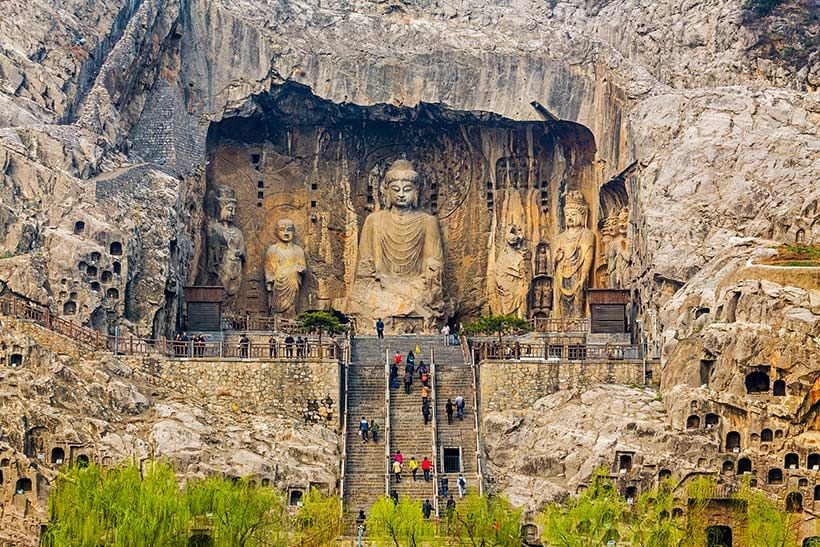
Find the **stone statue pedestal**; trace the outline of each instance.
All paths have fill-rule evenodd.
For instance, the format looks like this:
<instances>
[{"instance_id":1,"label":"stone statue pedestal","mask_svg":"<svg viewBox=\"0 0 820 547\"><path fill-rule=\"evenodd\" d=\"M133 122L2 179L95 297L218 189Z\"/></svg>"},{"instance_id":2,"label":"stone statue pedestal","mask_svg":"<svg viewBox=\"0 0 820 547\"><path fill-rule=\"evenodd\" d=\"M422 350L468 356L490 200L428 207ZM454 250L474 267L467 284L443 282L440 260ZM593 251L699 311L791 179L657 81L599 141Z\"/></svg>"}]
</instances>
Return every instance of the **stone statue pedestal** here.
<instances>
[{"instance_id":1,"label":"stone statue pedestal","mask_svg":"<svg viewBox=\"0 0 820 547\"><path fill-rule=\"evenodd\" d=\"M405 332L436 332L438 323L445 319L445 307L443 301L428 303L420 300L419 295L432 295L432 291L424 278L410 278L382 275L379 279L367 278L358 279L346 305L347 313L357 316L359 328L364 327L366 331L371 330L379 317L386 323L389 330L401 330Z\"/></svg>"}]
</instances>

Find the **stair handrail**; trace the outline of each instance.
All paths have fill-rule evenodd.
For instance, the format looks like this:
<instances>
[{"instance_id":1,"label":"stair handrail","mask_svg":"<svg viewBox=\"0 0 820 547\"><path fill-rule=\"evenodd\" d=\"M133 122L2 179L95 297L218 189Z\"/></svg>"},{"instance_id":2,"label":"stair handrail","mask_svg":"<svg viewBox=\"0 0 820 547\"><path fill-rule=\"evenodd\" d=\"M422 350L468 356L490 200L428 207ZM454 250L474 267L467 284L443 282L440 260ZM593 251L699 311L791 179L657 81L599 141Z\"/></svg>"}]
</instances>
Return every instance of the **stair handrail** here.
<instances>
[{"instance_id":1,"label":"stair handrail","mask_svg":"<svg viewBox=\"0 0 820 547\"><path fill-rule=\"evenodd\" d=\"M479 495L483 494L484 485L483 480L482 455L482 450L480 428L480 423L478 413L479 409L478 384L478 368L475 362L474 354L469 347L466 336L461 336L461 343L462 353L464 357L465 365L470 366L473 385L473 404L474 426L476 445L476 455L478 491Z\"/></svg>"},{"instance_id":2,"label":"stair handrail","mask_svg":"<svg viewBox=\"0 0 820 547\"><path fill-rule=\"evenodd\" d=\"M343 353L343 360L341 364L343 368L343 389L342 393L343 399L342 433L341 435L342 441L340 471L340 501L341 499L340 508L342 518L344 514L344 498L345 490L347 442L349 407L349 373L350 359L352 354L351 350L352 340L348 330L346 337L346 347Z\"/></svg>"},{"instance_id":3,"label":"stair handrail","mask_svg":"<svg viewBox=\"0 0 820 547\"><path fill-rule=\"evenodd\" d=\"M431 425L432 429L432 453L431 455L433 463L433 485L434 489L433 502L435 516L439 517L438 480L438 451L437 434L436 403L437 399L435 377L436 366L435 361L435 350L431 343L430 352L430 371L428 375L431 387L430 400L432 419Z\"/></svg>"},{"instance_id":4,"label":"stair handrail","mask_svg":"<svg viewBox=\"0 0 820 547\"><path fill-rule=\"evenodd\" d=\"M391 429L390 405L391 399L390 370L390 349L385 347L385 377L386 381L385 400L385 433L384 437L386 469L385 480L385 495L390 496L390 477L391 453L390 449Z\"/></svg>"}]
</instances>

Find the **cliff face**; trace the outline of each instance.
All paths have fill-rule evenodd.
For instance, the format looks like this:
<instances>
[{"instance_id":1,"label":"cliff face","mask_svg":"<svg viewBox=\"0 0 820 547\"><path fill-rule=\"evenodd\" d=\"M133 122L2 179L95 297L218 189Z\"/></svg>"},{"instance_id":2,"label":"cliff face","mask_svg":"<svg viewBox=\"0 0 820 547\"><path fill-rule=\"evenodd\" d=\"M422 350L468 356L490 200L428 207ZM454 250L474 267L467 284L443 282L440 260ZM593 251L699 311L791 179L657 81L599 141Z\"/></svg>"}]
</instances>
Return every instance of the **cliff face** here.
<instances>
[{"instance_id":1,"label":"cliff face","mask_svg":"<svg viewBox=\"0 0 820 547\"><path fill-rule=\"evenodd\" d=\"M664 389L669 412L678 417L692 390L702 389L693 376L694 356L720 345L722 358L713 358L716 378L727 379L756 361L730 348L735 331L764 354L783 345L770 332L800 333L790 344L816 329L817 289L790 280L743 282L734 290L713 291L713 271L729 278L743 268L749 251L734 244L736 238L759 237L749 246L763 248L778 242L820 242L820 194L814 179L820 168L820 60L816 51L818 19L812 2L788 1L764 17L744 10L742 1L529 1L444 3L431 1L135 0L119 3L76 0L33 3L11 0L0 17L0 275L17 291L50 305L55 312L99 328L162 336L175 329L181 288L195 280L202 261L206 194L215 176L242 178L242 170L206 164L216 156L230 160L240 133L213 141L208 130L299 112L304 127L284 136L280 148L301 162L299 178L328 168L327 178L346 176L350 161L378 139L363 130L353 139L336 113L367 109L379 124L427 116L420 103L441 103L453 122L487 124L480 136L459 130L440 142L476 145L479 167L509 150L532 157L521 125L493 141L485 136L500 125L527 122L573 124L593 145L557 147L567 165L583 165L563 182L580 185L592 203L593 223L603 221L610 205L603 189L614 180L629 211L629 254L619 284L639 293L649 342L664 346ZM463 301L478 302L464 313L478 314L486 294L481 261L495 254L493 224L487 218L483 183L496 175L472 168L482 188L464 196L464 218L452 222L452 238L482 236L471 241L451 282L464 287ZM345 241L355 241L357 219L339 208L339 222L317 215L318 224L334 237L313 241L331 279L318 298L339 297L347 274L334 269L350 257ZM286 86L308 86L311 101L278 106L275 99ZM549 196L545 218L526 229L556 231L559 189ZM789 366L784 373L799 395L814 381L809 371ZM700 322L736 305L715 327L692 329L693 309L709 308L697 317ZM791 314L754 314L754 329L745 318L764 300L768 307L793 306ZM310 152L328 141L340 143L335 156ZM803 345L802 361L817 357L812 345ZM312 108L322 100L334 106L330 113ZM707 388L703 400L718 400Z\"/></svg>"}]
</instances>

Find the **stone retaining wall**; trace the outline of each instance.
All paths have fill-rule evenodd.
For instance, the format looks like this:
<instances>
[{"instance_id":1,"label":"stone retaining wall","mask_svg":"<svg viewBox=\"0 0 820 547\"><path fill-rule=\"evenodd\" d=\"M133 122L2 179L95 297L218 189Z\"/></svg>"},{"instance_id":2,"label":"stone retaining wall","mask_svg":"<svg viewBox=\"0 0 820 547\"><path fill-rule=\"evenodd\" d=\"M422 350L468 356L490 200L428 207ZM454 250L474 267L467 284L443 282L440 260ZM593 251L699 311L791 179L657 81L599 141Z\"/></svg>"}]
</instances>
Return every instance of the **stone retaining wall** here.
<instances>
[{"instance_id":1,"label":"stone retaining wall","mask_svg":"<svg viewBox=\"0 0 820 547\"><path fill-rule=\"evenodd\" d=\"M550 363L540 362L485 360L479 364L479 379L480 403L482 413L529 408L540 398L561 389L582 388L594 384L643 384L643 362L636 360L620 360Z\"/></svg>"}]
</instances>

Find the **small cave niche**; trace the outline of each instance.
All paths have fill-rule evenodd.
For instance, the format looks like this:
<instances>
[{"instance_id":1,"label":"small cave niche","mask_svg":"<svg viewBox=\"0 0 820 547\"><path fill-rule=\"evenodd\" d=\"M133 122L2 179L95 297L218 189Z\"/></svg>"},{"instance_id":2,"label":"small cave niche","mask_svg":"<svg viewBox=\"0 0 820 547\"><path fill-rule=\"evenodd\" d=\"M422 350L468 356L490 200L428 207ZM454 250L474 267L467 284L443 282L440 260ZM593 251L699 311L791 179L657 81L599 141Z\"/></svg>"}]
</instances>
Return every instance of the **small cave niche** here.
<instances>
[{"instance_id":1,"label":"small cave niche","mask_svg":"<svg viewBox=\"0 0 820 547\"><path fill-rule=\"evenodd\" d=\"M111 282L113 278L113 274L112 272L108 270L104 270L102 273L100 278L103 283L107 283Z\"/></svg>"},{"instance_id":2,"label":"small cave niche","mask_svg":"<svg viewBox=\"0 0 820 547\"><path fill-rule=\"evenodd\" d=\"M301 506L304 494L304 490L300 488L290 488L288 494L288 504L292 506Z\"/></svg>"},{"instance_id":3,"label":"small cave niche","mask_svg":"<svg viewBox=\"0 0 820 547\"><path fill-rule=\"evenodd\" d=\"M63 448L59 447L54 447L51 452L50 462L55 465L59 465L65 462L65 453Z\"/></svg>"},{"instance_id":4,"label":"small cave niche","mask_svg":"<svg viewBox=\"0 0 820 547\"><path fill-rule=\"evenodd\" d=\"M795 236L795 243L800 244L806 243L805 242L805 230L801 228L796 231Z\"/></svg>"},{"instance_id":5,"label":"small cave niche","mask_svg":"<svg viewBox=\"0 0 820 547\"><path fill-rule=\"evenodd\" d=\"M726 436L726 444L725 442L726 451L732 451L739 452L741 445L741 440L740 433L735 431L730 431Z\"/></svg>"},{"instance_id":6,"label":"small cave niche","mask_svg":"<svg viewBox=\"0 0 820 547\"><path fill-rule=\"evenodd\" d=\"M521 535L527 545L534 544L539 541L539 536L538 529L536 525L532 523L528 523L521 526Z\"/></svg>"},{"instance_id":7,"label":"small cave niche","mask_svg":"<svg viewBox=\"0 0 820 547\"><path fill-rule=\"evenodd\" d=\"M102 256L100 252L95 251L91 253L90 257L91 261L95 263L100 261Z\"/></svg>"},{"instance_id":8,"label":"small cave niche","mask_svg":"<svg viewBox=\"0 0 820 547\"><path fill-rule=\"evenodd\" d=\"M767 480L768 484L773 485L779 485L783 483L783 473L781 469L777 468L771 468L768 472L767 476Z\"/></svg>"},{"instance_id":9,"label":"small cave niche","mask_svg":"<svg viewBox=\"0 0 820 547\"><path fill-rule=\"evenodd\" d=\"M633 463L633 458L631 454L625 454L621 453L623 454L618 454L618 467L619 473L627 473L631 471Z\"/></svg>"},{"instance_id":10,"label":"small cave niche","mask_svg":"<svg viewBox=\"0 0 820 547\"><path fill-rule=\"evenodd\" d=\"M814 486L813 493L813 499L816 501L820 501L820 484Z\"/></svg>"},{"instance_id":11,"label":"small cave niche","mask_svg":"<svg viewBox=\"0 0 820 547\"><path fill-rule=\"evenodd\" d=\"M0 471L0 484L1 486L4 482L4 478L3 473L1 468Z\"/></svg>"},{"instance_id":12,"label":"small cave niche","mask_svg":"<svg viewBox=\"0 0 820 547\"><path fill-rule=\"evenodd\" d=\"M188 539L187 543L187 547L213 547L213 540L208 532L202 532L198 531L192 534Z\"/></svg>"},{"instance_id":13,"label":"small cave niche","mask_svg":"<svg viewBox=\"0 0 820 547\"><path fill-rule=\"evenodd\" d=\"M764 393L769 391L770 387L770 379L768 374L762 371L756 371L746 375L745 382L746 389L748 394L757 393Z\"/></svg>"},{"instance_id":14,"label":"small cave niche","mask_svg":"<svg viewBox=\"0 0 820 547\"><path fill-rule=\"evenodd\" d=\"M268 478L263 478L261 481L261 485L264 487L266 487L270 486L270 479Z\"/></svg>"},{"instance_id":15,"label":"small cave niche","mask_svg":"<svg viewBox=\"0 0 820 547\"><path fill-rule=\"evenodd\" d=\"M760 441L764 443L772 442L773 440L773 431L770 429L766 428L761 431L760 436Z\"/></svg>"},{"instance_id":16,"label":"small cave niche","mask_svg":"<svg viewBox=\"0 0 820 547\"><path fill-rule=\"evenodd\" d=\"M63 303L63 315L75 315L77 312L77 306L76 302L70 300Z\"/></svg>"},{"instance_id":17,"label":"small cave niche","mask_svg":"<svg viewBox=\"0 0 820 547\"><path fill-rule=\"evenodd\" d=\"M787 512L792 513L797 513L803 511L803 495L799 492L790 492L787 496L785 506Z\"/></svg>"},{"instance_id":18,"label":"small cave niche","mask_svg":"<svg viewBox=\"0 0 820 547\"><path fill-rule=\"evenodd\" d=\"M786 384L784 380L776 380L773 385L773 390L772 392L774 396L786 396Z\"/></svg>"},{"instance_id":19,"label":"small cave niche","mask_svg":"<svg viewBox=\"0 0 820 547\"><path fill-rule=\"evenodd\" d=\"M17 367L22 366L23 362L23 354L19 353L12 353L9 358L9 365L13 367Z\"/></svg>"},{"instance_id":20,"label":"small cave niche","mask_svg":"<svg viewBox=\"0 0 820 547\"><path fill-rule=\"evenodd\" d=\"M31 428L26 433L24 439L24 454L31 458L36 458L45 453L46 439L48 435L48 429L40 426Z\"/></svg>"},{"instance_id":21,"label":"small cave niche","mask_svg":"<svg viewBox=\"0 0 820 547\"><path fill-rule=\"evenodd\" d=\"M782 430L778 429L776 429L774 435L775 439L782 439L784 435L784 433Z\"/></svg>"},{"instance_id":22,"label":"small cave niche","mask_svg":"<svg viewBox=\"0 0 820 547\"><path fill-rule=\"evenodd\" d=\"M672 474L671 470L664 468L659 471L658 477L659 481L663 481L668 479L671 478Z\"/></svg>"},{"instance_id":23,"label":"small cave niche","mask_svg":"<svg viewBox=\"0 0 820 547\"><path fill-rule=\"evenodd\" d=\"M15 494L24 494L32 491L32 480L24 477L17 480L15 486Z\"/></svg>"},{"instance_id":24,"label":"small cave niche","mask_svg":"<svg viewBox=\"0 0 820 547\"><path fill-rule=\"evenodd\" d=\"M737 475L741 475L752 472L752 461L748 458L740 458L737 463Z\"/></svg>"},{"instance_id":25,"label":"small cave niche","mask_svg":"<svg viewBox=\"0 0 820 547\"><path fill-rule=\"evenodd\" d=\"M700 417L697 415L691 415L687 418L686 425L686 429L698 429L700 426Z\"/></svg>"},{"instance_id":26,"label":"small cave niche","mask_svg":"<svg viewBox=\"0 0 820 547\"><path fill-rule=\"evenodd\" d=\"M709 386L711 381L712 376L715 370L715 360L711 359L700 359L700 385L704 385Z\"/></svg>"},{"instance_id":27,"label":"small cave niche","mask_svg":"<svg viewBox=\"0 0 820 547\"><path fill-rule=\"evenodd\" d=\"M727 473L731 473L734 469L734 464L731 460L727 460L723 462L722 467L722 472Z\"/></svg>"},{"instance_id":28,"label":"small cave niche","mask_svg":"<svg viewBox=\"0 0 820 547\"><path fill-rule=\"evenodd\" d=\"M119 299L119 291L116 287L111 287L106 290L106 297L111 300L115 300Z\"/></svg>"},{"instance_id":29,"label":"small cave niche","mask_svg":"<svg viewBox=\"0 0 820 547\"><path fill-rule=\"evenodd\" d=\"M9 467L10 465L10 460L7 458L2 458L4 459L0 460L0 467Z\"/></svg>"},{"instance_id":30,"label":"small cave niche","mask_svg":"<svg viewBox=\"0 0 820 547\"><path fill-rule=\"evenodd\" d=\"M90 284L90 286L91 290L95 292L100 292L101 290L101 285L99 282L95 281Z\"/></svg>"},{"instance_id":31,"label":"small cave niche","mask_svg":"<svg viewBox=\"0 0 820 547\"><path fill-rule=\"evenodd\" d=\"M113 241L110 245L109 250L110 254L114 256L117 256L122 255L123 251L123 247L121 242L117 241Z\"/></svg>"},{"instance_id":32,"label":"small cave niche","mask_svg":"<svg viewBox=\"0 0 820 547\"><path fill-rule=\"evenodd\" d=\"M799 466L799 458L798 454L794 453L787 453L784 459L784 468L789 469L797 469Z\"/></svg>"},{"instance_id":33,"label":"small cave niche","mask_svg":"<svg viewBox=\"0 0 820 547\"><path fill-rule=\"evenodd\" d=\"M87 468L90 464L90 458L85 454L79 454L75 460L75 465L80 468Z\"/></svg>"},{"instance_id":34,"label":"small cave niche","mask_svg":"<svg viewBox=\"0 0 820 547\"><path fill-rule=\"evenodd\" d=\"M261 157L262 156L258 153L252 153L250 157L250 159L251 163L255 165L260 163Z\"/></svg>"},{"instance_id":35,"label":"small cave niche","mask_svg":"<svg viewBox=\"0 0 820 547\"><path fill-rule=\"evenodd\" d=\"M732 528L724 525L713 525L707 527L705 531L706 535L706 543L707 547L732 547L733 545Z\"/></svg>"},{"instance_id":36,"label":"small cave niche","mask_svg":"<svg viewBox=\"0 0 820 547\"><path fill-rule=\"evenodd\" d=\"M73 233L76 235L80 235L84 233L85 229L85 222L83 221L79 220L74 223Z\"/></svg>"},{"instance_id":37,"label":"small cave niche","mask_svg":"<svg viewBox=\"0 0 820 547\"><path fill-rule=\"evenodd\" d=\"M803 539L801 547L820 547L820 536L811 536Z\"/></svg>"},{"instance_id":38,"label":"small cave niche","mask_svg":"<svg viewBox=\"0 0 820 547\"><path fill-rule=\"evenodd\" d=\"M682 518L684 515L684 511L681 507L677 507L672 509L672 518L676 519L678 518Z\"/></svg>"},{"instance_id":39,"label":"small cave niche","mask_svg":"<svg viewBox=\"0 0 820 547\"><path fill-rule=\"evenodd\" d=\"M86 272L88 266L87 262L83 261L80 261L77 266L79 271L84 272Z\"/></svg>"},{"instance_id":40,"label":"small cave niche","mask_svg":"<svg viewBox=\"0 0 820 547\"><path fill-rule=\"evenodd\" d=\"M122 268L122 264L118 261L114 261L113 264L113 273L118 275L121 274Z\"/></svg>"},{"instance_id":41,"label":"small cave niche","mask_svg":"<svg viewBox=\"0 0 820 547\"><path fill-rule=\"evenodd\" d=\"M820 456L816 453L809 453L807 460L807 469L816 471L820 469Z\"/></svg>"},{"instance_id":42,"label":"small cave niche","mask_svg":"<svg viewBox=\"0 0 820 547\"><path fill-rule=\"evenodd\" d=\"M624 491L624 497L628 500L634 500L637 496L637 487L635 486L628 486Z\"/></svg>"},{"instance_id":43,"label":"small cave niche","mask_svg":"<svg viewBox=\"0 0 820 547\"><path fill-rule=\"evenodd\" d=\"M697 410L699 405L699 403L697 400L693 400L690 404L690 408L693 410Z\"/></svg>"},{"instance_id":44,"label":"small cave niche","mask_svg":"<svg viewBox=\"0 0 820 547\"><path fill-rule=\"evenodd\" d=\"M700 468L704 468L706 467L708 462L706 458L698 458L697 463L697 467Z\"/></svg>"},{"instance_id":45,"label":"small cave niche","mask_svg":"<svg viewBox=\"0 0 820 547\"><path fill-rule=\"evenodd\" d=\"M705 417L705 424L707 428L711 428L717 426L719 423L720 418L718 414L712 413L707 413Z\"/></svg>"},{"instance_id":46,"label":"small cave niche","mask_svg":"<svg viewBox=\"0 0 820 547\"><path fill-rule=\"evenodd\" d=\"M808 487L808 483L809 483L808 479L801 477L798 481L798 487L803 488L804 488Z\"/></svg>"}]
</instances>

